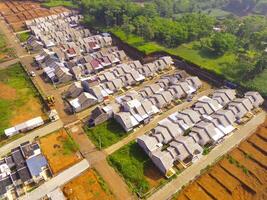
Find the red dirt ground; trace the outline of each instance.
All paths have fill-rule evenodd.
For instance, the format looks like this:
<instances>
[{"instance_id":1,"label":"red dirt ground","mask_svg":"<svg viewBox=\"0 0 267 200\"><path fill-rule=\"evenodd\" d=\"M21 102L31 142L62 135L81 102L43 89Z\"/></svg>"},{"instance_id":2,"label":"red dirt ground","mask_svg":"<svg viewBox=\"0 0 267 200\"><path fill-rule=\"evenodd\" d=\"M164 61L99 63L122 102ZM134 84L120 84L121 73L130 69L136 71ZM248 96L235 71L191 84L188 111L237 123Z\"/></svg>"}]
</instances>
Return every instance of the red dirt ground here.
<instances>
[{"instance_id":1,"label":"red dirt ground","mask_svg":"<svg viewBox=\"0 0 267 200\"><path fill-rule=\"evenodd\" d=\"M41 7L39 3L31 1L1 1L0 4L0 13L4 18L6 21L12 28L15 32L21 31L25 29L25 23L23 23L27 20L34 19L34 18L47 16L67 11L67 9L63 7L58 7L52 8L50 9Z\"/></svg>"},{"instance_id":2,"label":"red dirt ground","mask_svg":"<svg viewBox=\"0 0 267 200\"><path fill-rule=\"evenodd\" d=\"M108 191L107 192L108 188L103 189L103 184L100 184L101 181L94 170L91 169L86 171L86 172L74 179L68 183L63 187L63 191L68 200L113 200L114 196Z\"/></svg>"},{"instance_id":3,"label":"red dirt ground","mask_svg":"<svg viewBox=\"0 0 267 200\"><path fill-rule=\"evenodd\" d=\"M0 95L1 99L9 100L13 100L16 99L16 89L13 88L0 82Z\"/></svg>"},{"instance_id":4,"label":"red dirt ground","mask_svg":"<svg viewBox=\"0 0 267 200\"><path fill-rule=\"evenodd\" d=\"M198 179L181 191L175 199L180 200L204 200L208 199L237 200L263 200L267 199L267 158L266 154L267 144L267 118L265 122L247 141L243 142L229 154L230 158L226 156Z\"/></svg>"}]
</instances>

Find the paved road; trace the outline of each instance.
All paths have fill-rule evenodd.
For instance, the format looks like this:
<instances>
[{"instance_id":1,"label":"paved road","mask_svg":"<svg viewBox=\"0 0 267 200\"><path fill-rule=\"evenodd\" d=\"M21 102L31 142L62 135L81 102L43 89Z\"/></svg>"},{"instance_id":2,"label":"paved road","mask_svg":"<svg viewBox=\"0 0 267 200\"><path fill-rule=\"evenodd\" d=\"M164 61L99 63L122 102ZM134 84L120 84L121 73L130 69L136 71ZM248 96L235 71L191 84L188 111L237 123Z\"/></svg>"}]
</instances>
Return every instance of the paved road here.
<instances>
[{"instance_id":1,"label":"paved road","mask_svg":"<svg viewBox=\"0 0 267 200\"><path fill-rule=\"evenodd\" d=\"M48 181L43 184L31 192L19 198L19 199L24 200L38 200L43 197L47 194L51 192L57 188L65 184L89 168L89 163L84 159L78 163L62 172Z\"/></svg>"},{"instance_id":2,"label":"paved road","mask_svg":"<svg viewBox=\"0 0 267 200\"><path fill-rule=\"evenodd\" d=\"M156 192L147 199L152 200L164 200L168 199L182 188L182 186L188 183L201 173L201 170L206 168L207 166L212 164L223 155L230 151L232 149L236 147L242 141L249 137L257 128L261 124L265 121L266 113L263 111L257 115L246 124L225 139L221 144L216 147L206 156L204 156L194 164L189 167L183 172L175 179Z\"/></svg>"},{"instance_id":3,"label":"paved road","mask_svg":"<svg viewBox=\"0 0 267 200\"><path fill-rule=\"evenodd\" d=\"M61 120L57 120L59 121L53 122L38 129L33 130L32 132L28 133L24 136L16 140L4 145L4 146L0 148L0 157L4 156L12 150L10 149L12 149L18 146L22 143L28 141L32 141L37 137L41 137L46 135L63 127L63 124Z\"/></svg>"},{"instance_id":4,"label":"paved road","mask_svg":"<svg viewBox=\"0 0 267 200\"><path fill-rule=\"evenodd\" d=\"M97 170L97 171L106 182L112 192L118 200L129 200L134 199L134 197L129 190L128 186L126 184L123 180L107 162L106 159L106 154L103 152L98 150L88 138L86 134L84 132L81 126L81 124L78 124L69 129L69 131L74 140L79 144L80 150L83 156L87 159L91 166Z\"/></svg>"},{"instance_id":5,"label":"paved road","mask_svg":"<svg viewBox=\"0 0 267 200\"><path fill-rule=\"evenodd\" d=\"M202 96L211 94L214 90L213 89L209 89L198 93L192 100L191 102L185 102L179 105L178 105L167 111L166 111L160 115L158 115L148 124L140 128L136 131L125 138L121 140L115 144L105 149L104 152L108 155L112 154L114 152L119 149L133 140L149 131L157 126L158 122L169 116L171 114L185 109L193 105L197 100L199 98Z\"/></svg>"}]
</instances>

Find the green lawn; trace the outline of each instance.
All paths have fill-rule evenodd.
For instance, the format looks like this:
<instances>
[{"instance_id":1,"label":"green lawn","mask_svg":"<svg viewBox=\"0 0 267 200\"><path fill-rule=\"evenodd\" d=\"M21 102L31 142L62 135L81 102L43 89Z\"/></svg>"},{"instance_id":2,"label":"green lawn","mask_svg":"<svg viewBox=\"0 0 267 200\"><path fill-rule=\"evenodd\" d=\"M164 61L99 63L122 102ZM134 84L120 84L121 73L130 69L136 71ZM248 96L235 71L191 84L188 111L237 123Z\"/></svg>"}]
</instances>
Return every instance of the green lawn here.
<instances>
[{"instance_id":1,"label":"green lawn","mask_svg":"<svg viewBox=\"0 0 267 200\"><path fill-rule=\"evenodd\" d=\"M251 88L260 91L263 95L267 96L267 69L264 70L266 71L264 71L259 75L255 78L254 79L247 82L244 84Z\"/></svg>"},{"instance_id":2,"label":"green lawn","mask_svg":"<svg viewBox=\"0 0 267 200\"><path fill-rule=\"evenodd\" d=\"M105 122L94 127L88 128L90 127L85 127L85 131L93 143L99 148L104 148L108 147L117 142L128 135L123 129L120 124L119 124L114 120L113 119ZM100 143L101 141L101 145Z\"/></svg>"},{"instance_id":3,"label":"green lawn","mask_svg":"<svg viewBox=\"0 0 267 200\"><path fill-rule=\"evenodd\" d=\"M64 6L70 8L78 8L78 5L77 5L70 0L47 0L46 2L42 3L43 6L50 7Z\"/></svg>"},{"instance_id":4,"label":"green lawn","mask_svg":"<svg viewBox=\"0 0 267 200\"><path fill-rule=\"evenodd\" d=\"M25 32L17 34L18 39L19 37L20 42L25 42L29 39L30 35L30 33L28 32Z\"/></svg>"},{"instance_id":5,"label":"green lawn","mask_svg":"<svg viewBox=\"0 0 267 200\"><path fill-rule=\"evenodd\" d=\"M133 191L142 194L146 193L150 188L148 181L145 178L144 171L145 173L145 168L149 166L152 162L142 149L139 146L136 142L132 142L118 150L112 154L107 158L110 165L114 167L124 178L126 182Z\"/></svg>"},{"instance_id":6,"label":"green lawn","mask_svg":"<svg viewBox=\"0 0 267 200\"><path fill-rule=\"evenodd\" d=\"M20 120L27 120L34 117L41 116L44 114L42 110L42 105L39 98L38 93L30 81L29 78L22 68L20 64L16 64L0 71L0 115L0 136L2 136L4 129L8 128L12 125L10 121L15 120L17 123Z\"/></svg>"}]
</instances>

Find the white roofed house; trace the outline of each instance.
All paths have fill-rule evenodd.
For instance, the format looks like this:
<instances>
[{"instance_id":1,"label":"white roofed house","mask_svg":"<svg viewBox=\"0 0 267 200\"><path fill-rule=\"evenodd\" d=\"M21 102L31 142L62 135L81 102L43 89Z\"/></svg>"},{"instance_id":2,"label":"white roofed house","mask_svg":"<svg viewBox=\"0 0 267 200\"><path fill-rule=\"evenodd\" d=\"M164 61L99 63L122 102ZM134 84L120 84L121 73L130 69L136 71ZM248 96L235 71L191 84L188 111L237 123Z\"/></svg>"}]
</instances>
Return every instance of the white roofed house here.
<instances>
[{"instance_id":1,"label":"white roofed house","mask_svg":"<svg viewBox=\"0 0 267 200\"><path fill-rule=\"evenodd\" d=\"M168 90L172 95L174 98L175 99L179 99L184 98L188 95L181 89L181 87L175 85L171 85L173 86L170 86Z\"/></svg>"},{"instance_id":2,"label":"white roofed house","mask_svg":"<svg viewBox=\"0 0 267 200\"><path fill-rule=\"evenodd\" d=\"M71 81L73 79L73 75L70 73L68 68L59 66L58 68L57 66L54 72L56 76L56 82L59 83L65 83Z\"/></svg>"},{"instance_id":3,"label":"white roofed house","mask_svg":"<svg viewBox=\"0 0 267 200\"><path fill-rule=\"evenodd\" d=\"M75 98L79 96L83 91L83 88L81 82L75 82L68 88L67 93L67 97L71 98Z\"/></svg>"},{"instance_id":4,"label":"white roofed house","mask_svg":"<svg viewBox=\"0 0 267 200\"><path fill-rule=\"evenodd\" d=\"M156 71L156 67L154 63L149 63L147 64L146 64L141 67L137 69L139 73L140 73L146 77L153 77L155 74L157 70Z\"/></svg>"},{"instance_id":5,"label":"white roofed house","mask_svg":"<svg viewBox=\"0 0 267 200\"><path fill-rule=\"evenodd\" d=\"M242 118L249 112L253 109L253 106L251 102L248 98L236 98L235 100L229 103L227 109L232 111L236 118L238 120Z\"/></svg>"},{"instance_id":6,"label":"white roofed house","mask_svg":"<svg viewBox=\"0 0 267 200\"><path fill-rule=\"evenodd\" d=\"M202 85L202 83L200 79L196 76L189 76L191 77L187 77L185 80L186 82L196 90L198 90Z\"/></svg>"},{"instance_id":7,"label":"white roofed house","mask_svg":"<svg viewBox=\"0 0 267 200\"><path fill-rule=\"evenodd\" d=\"M228 104L230 102L236 98L236 91L231 89L218 89L217 91L216 89L212 96L212 99L216 100L218 103L224 106Z\"/></svg>"},{"instance_id":8,"label":"white roofed house","mask_svg":"<svg viewBox=\"0 0 267 200\"><path fill-rule=\"evenodd\" d=\"M174 64L174 63L171 57L169 56L163 56L165 57L161 57L160 60L163 60L167 66L170 66Z\"/></svg>"},{"instance_id":9,"label":"white roofed house","mask_svg":"<svg viewBox=\"0 0 267 200\"><path fill-rule=\"evenodd\" d=\"M177 160L184 163L184 164L188 164L192 162L193 160L193 162L201 157L202 155L203 150L201 146L197 143L196 143L192 137L184 136L177 136L171 143L170 141L170 146L168 147L166 151L168 151L171 153L175 160Z\"/></svg>"},{"instance_id":10,"label":"white roofed house","mask_svg":"<svg viewBox=\"0 0 267 200\"><path fill-rule=\"evenodd\" d=\"M224 133L222 131L215 127L213 123L211 122L201 121L198 123L194 125L196 126L194 126L189 134L199 145L203 146L208 145L212 145L219 141L220 139L224 137Z\"/></svg>"},{"instance_id":11,"label":"white roofed house","mask_svg":"<svg viewBox=\"0 0 267 200\"><path fill-rule=\"evenodd\" d=\"M98 100L98 102L100 102L104 101L105 98L109 96L109 94L113 94L111 93L113 92L101 87L101 85L94 85L96 86L88 87L87 92L88 92L94 95Z\"/></svg>"},{"instance_id":12,"label":"white roofed house","mask_svg":"<svg viewBox=\"0 0 267 200\"><path fill-rule=\"evenodd\" d=\"M147 134L143 135L137 138L137 140L136 140L139 145L147 154L147 155L151 156L151 152L155 151L156 150L163 145L158 141L156 137L154 137L151 135L145 135Z\"/></svg>"},{"instance_id":13,"label":"white roofed house","mask_svg":"<svg viewBox=\"0 0 267 200\"><path fill-rule=\"evenodd\" d=\"M160 109L161 109L167 106L168 104L168 102L166 102L163 96L164 95L159 94L155 94L153 95L148 99L153 103L151 104L153 104L159 108Z\"/></svg>"},{"instance_id":14,"label":"white roofed house","mask_svg":"<svg viewBox=\"0 0 267 200\"><path fill-rule=\"evenodd\" d=\"M263 104L264 100L262 96L261 96L259 92L254 91L250 91L245 93L245 98L248 98L252 104L254 108L257 108Z\"/></svg>"},{"instance_id":15,"label":"white roofed house","mask_svg":"<svg viewBox=\"0 0 267 200\"><path fill-rule=\"evenodd\" d=\"M132 130L133 130L133 128L137 126L140 123L134 118L135 117L131 115L130 112L117 112L119 113L114 113L114 118L123 128L126 132L128 132Z\"/></svg>"},{"instance_id":16,"label":"white roofed house","mask_svg":"<svg viewBox=\"0 0 267 200\"><path fill-rule=\"evenodd\" d=\"M159 71L164 70L167 66L167 64L161 59L159 60L157 60L154 62L156 66L157 71Z\"/></svg>"},{"instance_id":17,"label":"white roofed house","mask_svg":"<svg viewBox=\"0 0 267 200\"><path fill-rule=\"evenodd\" d=\"M230 133L236 128L233 125L236 120L234 115L230 110L226 110L220 109L222 110L219 110L215 113L211 115L209 121L213 123L216 128L217 128L225 134L225 135Z\"/></svg>"},{"instance_id":18,"label":"white roofed house","mask_svg":"<svg viewBox=\"0 0 267 200\"><path fill-rule=\"evenodd\" d=\"M159 93L165 90L162 88L161 88L159 84L152 84L147 86L146 86L141 90L139 91L142 96L145 97L152 96L154 94Z\"/></svg>"},{"instance_id":19,"label":"white roofed house","mask_svg":"<svg viewBox=\"0 0 267 200\"><path fill-rule=\"evenodd\" d=\"M209 115L210 115L215 112L222 108L222 104L221 106L217 101L206 96L202 96L202 97L198 99L198 102L194 104L194 108L193 109L203 115L204 118Z\"/></svg>"},{"instance_id":20,"label":"white roofed house","mask_svg":"<svg viewBox=\"0 0 267 200\"><path fill-rule=\"evenodd\" d=\"M97 98L89 93L85 92L84 92L82 93L81 93L78 97L74 99L69 101L69 102L72 107L74 112L79 112L91 106L96 104L97 102Z\"/></svg>"},{"instance_id":21,"label":"white roofed house","mask_svg":"<svg viewBox=\"0 0 267 200\"><path fill-rule=\"evenodd\" d=\"M81 80L83 76L83 69L81 65L77 65L73 67L72 66L71 71L74 76L76 80Z\"/></svg>"},{"instance_id":22,"label":"white roofed house","mask_svg":"<svg viewBox=\"0 0 267 200\"><path fill-rule=\"evenodd\" d=\"M165 176L172 167L173 167L173 163L175 160L171 153L168 151L162 151L159 149L157 150L152 152L151 159L153 162Z\"/></svg>"}]
</instances>

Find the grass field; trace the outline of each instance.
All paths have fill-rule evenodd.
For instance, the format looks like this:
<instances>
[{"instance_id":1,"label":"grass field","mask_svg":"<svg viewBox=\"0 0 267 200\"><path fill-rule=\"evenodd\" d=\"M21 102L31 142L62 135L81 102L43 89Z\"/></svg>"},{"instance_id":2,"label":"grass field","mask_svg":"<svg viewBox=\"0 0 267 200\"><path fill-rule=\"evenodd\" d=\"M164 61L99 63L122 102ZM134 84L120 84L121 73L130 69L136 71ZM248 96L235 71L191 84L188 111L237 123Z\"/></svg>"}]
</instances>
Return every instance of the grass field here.
<instances>
[{"instance_id":1,"label":"grass field","mask_svg":"<svg viewBox=\"0 0 267 200\"><path fill-rule=\"evenodd\" d=\"M78 152L78 147L77 145L69 135L68 137L68 135L64 129L63 129L56 132L50 134L44 137L40 138L40 143L43 154L45 155L48 161L52 171L54 174L60 172L81 160L81 157Z\"/></svg>"},{"instance_id":2,"label":"grass field","mask_svg":"<svg viewBox=\"0 0 267 200\"><path fill-rule=\"evenodd\" d=\"M108 157L108 161L124 178L126 182L133 191L142 195L149 191L152 187L156 187L162 183L164 179L157 168L156 168L152 162L149 158L136 142L131 142L125 146L115 152Z\"/></svg>"},{"instance_id":3,"label":"grass field","mask_svg":"<svg viewBox=\"0 0 267 200\"><path fill-rule=\"evenodd\" d=\"M122 139L123 137L127 136L127 134L119 124L114 120L109 120L105 122L94 127L88 128L90 127L85 127L85 131L88 136L95 145L99 148L104 148L108 147Z\"/></svg>"},{"instance_id":4,"label":"grass field","mask_svg":"<svg viewBox=\"0 0 267 200\"><path fill-rule=\"evenodd\" d=\"M73 200L77 199L78 200L98 200L96 199L103 200L110 200L115 199L102 177L100 177L96 171L92 169L88 170L65 185L63 187L63 191L68 200Z\"/></svg>"},{"instance_id":5,"label":"grass field","mask_svg":"<svg viewBox=\"0 0 267 200\"><path fill-rule=\"evenodd\" d=\"M18 39L19 37L20 42L25 42L29 39L30 35L30 33L28 32L24 32L17 34Z\"/></svg>"},{"instance_id":6,"label":"grass field","mask_svg":"<svg viewBox=\"0 0 267 200\"><path fill-rule=\"evenodd\" d=\"M46 120L46 116L43 110L43 106L41 100L40 100L38 91L34 87L29 78L22 68L20 64L16 64L0 71L0 112L1 110L0 119L0 135L3 135L4 128L5 129L18 124L35 117L41 116Z\"/></svg>"},{"instance_id":7,"label":"grass field","mask_svg":"<svg viewBox=\"0 0 267 200\"><path fill-rule=\"evenodd\" d=\"M12 48L9 48L6 42L5 36L4 35L0 33L0 63L3 62L4 62L13 58L15 58L15 54Z\"/></svg>"},{"instance_id":8,"label":"grass field","mask_svg":"<svg viewBox=\"0 0 267 200\"><path fill-rule=\"evenodd\" d=\"M199 48L199 41L190 42L192 43L183 44L175 48L167 48L155 42L146 41L141 37L131 34L127 36L121 29L112 29L108 31L110 31L118 37L123 41L136 48L146 54L148 54L159 51L164 51L168 53L182 58L200 66L205 69L212 71L219 75L223 75L226 79L234 82L239 80L239 75L232 65L236 59L236 55L232 53L227 53L222 56L217 56L204 51ZM256 90L260 91L263 95L267 96L267 89L266 85L267 75L267 70L259 75L253 80L248 81L244 80L241 84L250 88Z\"/></svg>"},{"instance_id":9,"label":"grass field","mask_svg":"<svg viewBox=\"0 0 267 200\"><path fill-rule=\"evenodd\" d=\"M74 4L71 0L47 0L46 2L42 3L43 6L50 7L64 6L70 8L78 8L78 6Z\"/></svg>"}]
</instances>

